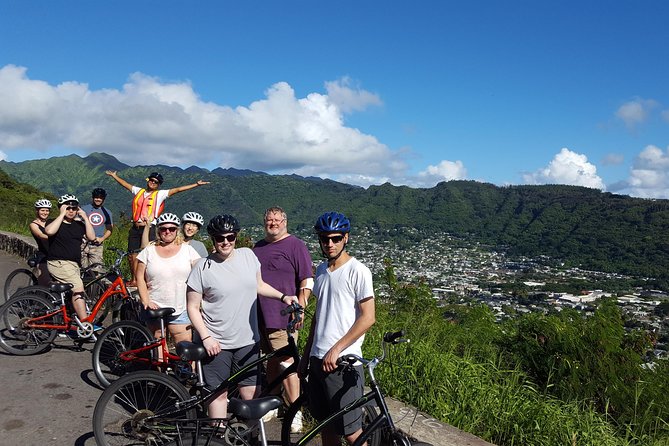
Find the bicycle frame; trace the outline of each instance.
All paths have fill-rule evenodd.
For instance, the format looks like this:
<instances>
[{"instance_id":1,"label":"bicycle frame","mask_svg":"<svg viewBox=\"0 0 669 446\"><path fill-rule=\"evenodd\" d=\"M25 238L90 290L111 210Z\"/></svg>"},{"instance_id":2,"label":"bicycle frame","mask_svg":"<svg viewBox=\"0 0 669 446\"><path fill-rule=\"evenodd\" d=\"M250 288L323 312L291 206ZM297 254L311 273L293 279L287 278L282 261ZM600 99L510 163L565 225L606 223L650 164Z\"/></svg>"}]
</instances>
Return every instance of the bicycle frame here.
<instances>
[{"instance_id":1,"label":"bicycle frame","mask_svg":"<svg viewBox=\"0 0 669 446\"><path fill-rule=\"evenodd\" d=\"M70 318L65 300L64 292L61 296L61 306L56 310L40 316L31 318L26 321L25 325L30 328L35 329L68 330L74 326L79 326L78 322L87 322L92 324L101 308L107 300L117 295L121 295L123 299L130 298L123 279L119 274L102 295L97 301L90 313L85 319L80 320L75 316ZM60 314L62 314L63 320L63 324L47 323L43 322Z\"/></svg>"},{"instance_id":2,"label":"bicycle frame","mask_svg":"<svg viewBox=\"0 0 669 446\"><path fill-rule=\"evenodd\" d=\"M164 320L161 320L161 332L163 336L141 347L121 352L118 359L129 362L138 362L148 364L163 371L178 362L182 362L181 358L177 355L170 352L167 346L166 332L164 326ZM152 355L143 355L143 354L159 348L160 349L157 361L152 359Z\"/></svg>"},{"instance_id":3,"label":"bicycle frame","mask_svg":"<svg viewBox=\"0 0 669 446\"><path fill-rule=\"evenodd\" d=\"M375 402L380 409L380 413L373 421L363 428L362 432L352 446L362 446L370 437L374 433L384 426L392 432L396 430L388 409L383 395L377 383L374 380L370 385L371 390L353 402L328 417L308 431L295 443L299 445L307 444L325 428L349 412L356 409L361 408L371 402Z\"/></svg>"},{"instance_id":4,"label":"bicycle frame","mask_svg":"<svg viewBox=\"0 0 669 446\"><path fill-rule=\"evenodd\" d=\"M182 413L195 408L200 405L204 407L212 400L216 398L221 392L233 390L237 384L238 380L249 371L263 363L277 357L283 357L288 356L293 358L293 363L282 371L265 389L260 396L264 396L274 389L285 379L290 375L297 372L300 358L298 348L292 335L288 337L288 345L262 356L240 369L216 387L212 392L202 396L195 396L186 401L178 403L174 409L167 412L149 417L145 419L146 422L157 421ZM191 423L197 420L189 419L185 420L173 419L171 421L176 423L185 421Z\"/></svg>"}]
</instances>

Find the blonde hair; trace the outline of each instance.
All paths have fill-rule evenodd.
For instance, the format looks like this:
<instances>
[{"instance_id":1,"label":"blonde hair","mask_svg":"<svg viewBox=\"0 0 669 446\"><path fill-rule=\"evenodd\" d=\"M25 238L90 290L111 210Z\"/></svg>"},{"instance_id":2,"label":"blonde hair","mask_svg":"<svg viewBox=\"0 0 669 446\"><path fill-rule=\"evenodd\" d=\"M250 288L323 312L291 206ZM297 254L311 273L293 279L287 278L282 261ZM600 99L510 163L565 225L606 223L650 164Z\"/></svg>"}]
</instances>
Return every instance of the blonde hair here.
<instances>
[{"instance_id":1,"label":"blonde hair","mask_svg":"<svg viewBox=\"0 0 669 446\"><path fill-rule=\"evenodd\" d=\"M177 234L172 244L179 245L185 243L184 235L183 234L181 229L180 228L177 230ZM157 238L149 243L149 245L158 245L162 244L162 240L160 235L160 231L157 230L158 229L156 226L157 236Z\"/></svg>"}]
</instances>

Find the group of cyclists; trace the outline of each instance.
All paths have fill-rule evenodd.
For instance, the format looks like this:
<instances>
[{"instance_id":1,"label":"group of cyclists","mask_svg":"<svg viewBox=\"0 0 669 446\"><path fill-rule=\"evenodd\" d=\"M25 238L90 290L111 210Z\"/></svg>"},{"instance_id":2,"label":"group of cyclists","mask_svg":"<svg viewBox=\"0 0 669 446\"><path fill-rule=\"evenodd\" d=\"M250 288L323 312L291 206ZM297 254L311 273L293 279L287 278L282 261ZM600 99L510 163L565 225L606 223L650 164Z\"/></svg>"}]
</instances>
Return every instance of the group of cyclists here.
<instances>
[{"instance_id":1,"label":"group of cyclists","mask_svg":"<svg viewBox=\"0 0 669 446\"><path fill-rule=\"evenodd\" d=\"M324 418L358 399L363 394L364 374L361 366L339 367L338 359L349 354L362 355L361 347L366 333L375 322L375 302L371 271L346 251L351 229L350 219L338 212L327 212L317 217L314 228L324 260L314 271L306 243L288 232L288 215L278 206L267 209L264 215L264 238L256 242L254 248L235 247L241 227L235 216L225 214L214 216L205 226L214 248L210 251L194 237L206 224L201 214L191 211L180 217L164 210L165 200L174 194L209 184L205 181L169 189L160 189L164 176L154 171L147 177L145 187L132 186L114 171L106 171L107 175L133 194L132 209L133 222L128 235L128 252L142 250L131 259L132 281L127 285L136 287L144 309L175 308L167 323L169 332L175 342L186 340L202 344L209 356L203 363L203 374L208 387L215 388L236 369L257 359L261 351L273 351L287 344L287 317L280 310L294 303L305 306L312 293L316 296L316 308L298 373L307 378L311 412ZM102 245L113 229L112 214L102 206L107 192L99 187L93 191L91 207L86 212L74 195L65 194L58 201L60 215L49 220L51 203L43 198L35 202L36 217L29 226L44 259L40 264L40 284L50 276L55 281L73 283L73 305L79 318L86 317L79 267L83 252L94 251L92 256L101 255ZM323 444L339 444L341 435L351 444L362 432L362 410L356 410L346 415L336 427L324 433ZM255 371L246 376L239 387L242 399L253 399L259 394L260 372ZM289 405L300 395L300 380L293 374L284 381L284 398ZM211 418L226 418L228 395L222 394L209 404L208 413ZM277 375L293 358L280 358L268 365L267 375ZM160 336L160 324L147 321L148 329ZM299 416L294 418L292 429L298 431L302 428ZM99 229L96 235L91 219Z\"/></svg>"}]
</instances>

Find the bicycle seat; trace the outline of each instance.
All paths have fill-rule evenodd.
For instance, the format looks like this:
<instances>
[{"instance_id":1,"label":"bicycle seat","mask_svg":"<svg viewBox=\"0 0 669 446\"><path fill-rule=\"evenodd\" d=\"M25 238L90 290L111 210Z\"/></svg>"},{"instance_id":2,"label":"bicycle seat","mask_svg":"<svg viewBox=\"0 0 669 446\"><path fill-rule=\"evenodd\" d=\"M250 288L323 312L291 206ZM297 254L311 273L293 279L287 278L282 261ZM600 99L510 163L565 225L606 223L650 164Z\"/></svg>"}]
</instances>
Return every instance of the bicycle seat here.
<instances>
[{"instance_id":1,"label":"bicycle seat","mask_svg":"<svg viewBox=\"0 0 669 446\"><path fill-rule=\"evenodd\" d=\"M271 410L279 408L283 405L283 400L275 396L266 397L250 400L243 401L237 398L230 398L228 405L228 410L232 413L241 418L249 420L254 419L259 419Z\"/></svg>"},{"instance_id":2,"label":"bicycle seat","mask_svg":"<svg viewBox=\"0 0 669 446\"><path fill-rule=\"evenodd\" d=\"M177 344L176 349L177 355L184 361L196 361L201 360L207 357L207 353L203 345L187 341L182 341Z\"/></svg>"},{"instance_id":3,"label":"bicycle seat","mask_svg":"<svg viewBox=\"0 0 669 446\"><path fill-rule=\"evenodd\" d=\"M69 283L51 282L49 286L50 291L57 293L62 293L72 289L73 288L73 284Z\"/></svg>"},{"instance_id":4,"label":"bicycle seat","mask_svg":"<svg viewBox=\"0 0 669 446\"><path fill-rule=\"evenodd\" d=\"M150 309L146 310L146 314L148 318L153 319L157 319L166 317L171 315L175 312L175 308L160 308L158 309Z\"/></svg>"}]
</instances>

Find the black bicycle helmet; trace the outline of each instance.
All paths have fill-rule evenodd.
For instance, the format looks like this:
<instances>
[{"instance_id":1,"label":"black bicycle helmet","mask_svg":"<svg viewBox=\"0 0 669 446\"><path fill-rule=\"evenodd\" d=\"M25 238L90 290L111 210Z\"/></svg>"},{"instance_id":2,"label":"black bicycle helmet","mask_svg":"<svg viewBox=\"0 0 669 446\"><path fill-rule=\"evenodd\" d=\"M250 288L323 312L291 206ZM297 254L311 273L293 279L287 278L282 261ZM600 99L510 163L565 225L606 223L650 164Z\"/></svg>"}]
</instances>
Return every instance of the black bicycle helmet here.
<instances>
[{"instance_id":1,"label":"black bicycle helmet","mask_svg":"<svg viewBox=\"0 0 669 446\"><path fill-rule=\"evenodd\" d=\"M214 236L233 232L236 233L240 231L240 225L237 219L230 215L225 214L223 215L218 215L212 218L209 222L207 226L207 231L210 236Z\"/></svg>"},{"instance_id":2,"label":"black bicycle helmet","mask_svg":"<svg viewBox=\"0 0 669 446\"><path fill-rule=\"evenodd\" d=\"M106 190L102 188L94 188L92 192L92 197L95 198L101 198L105 199L107 195Z\"/></svg>"},{"instance_id":3,"label":"black bicycle helmet","mask_svg":"<svg viewBox=\"0 0 669 446\"><path fill-rule=\"evenodd\" d=\"M157 180L158 183L161 184L163 183L163 177L160 173L156 172L151 172L146 179L148 181L149 179L153 179Z\"/></svg>"},{"instance_id":4,"label":"black bicycle helmet","mask_svg":"<svg viewBox=\"0 0 669 446\"><path fill-rule=\"evenodd\" d=\"M351 227L349 219L343 214L335 212L327 212L318 217L314 228L317 233L349 233Z\"/></svg>"}]
</instances>

